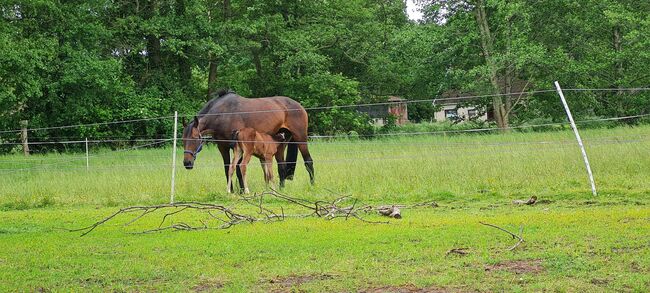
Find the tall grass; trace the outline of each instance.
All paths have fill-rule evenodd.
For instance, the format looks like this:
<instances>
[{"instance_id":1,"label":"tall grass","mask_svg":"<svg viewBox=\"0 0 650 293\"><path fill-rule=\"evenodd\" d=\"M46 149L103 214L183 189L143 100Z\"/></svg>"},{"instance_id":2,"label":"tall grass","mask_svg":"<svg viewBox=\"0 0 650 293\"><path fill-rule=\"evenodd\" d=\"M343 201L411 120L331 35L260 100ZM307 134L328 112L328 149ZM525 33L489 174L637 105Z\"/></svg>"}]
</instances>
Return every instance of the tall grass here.
<instances>
[{"instance_id":1,"label":"tall grass","mask_svg":"<svg viewBox=\"0 0 650 293\"><path fill-rule=\"evenodd\" d=\"M478 200L496 197L561 196L588 196L590 190L581 156L572 132L566 130L552 132L401 136L382 137L370 140L315 140L309 145L316 167L316 186L310 186L305 168L299 163L294 181L287 182L284 192L308 198L326 198L348 193L365 201L402 202L428 200ZM10 155L0 156L0 209L22 209L52 205L68 206L75 205L112 206L139 203L158 203L169 201L172 150L168 147L117 152L101 148L91 148L90 167L86 170L85 155L80 153L35 155L28 157ZM650 133L650 126L606 129L586 129L582 133L600 194L633 195L650 193ZM235 198L227 193L221 157L214 146L208 145L198 157L194 170L189 171L182 168L182 149L178 149L176 187L176 200L214 200L225 201ZM262 172L256 160L252 160L249 170L249 183L253 192L264 190Z\"/></svg>"}]
</instances>

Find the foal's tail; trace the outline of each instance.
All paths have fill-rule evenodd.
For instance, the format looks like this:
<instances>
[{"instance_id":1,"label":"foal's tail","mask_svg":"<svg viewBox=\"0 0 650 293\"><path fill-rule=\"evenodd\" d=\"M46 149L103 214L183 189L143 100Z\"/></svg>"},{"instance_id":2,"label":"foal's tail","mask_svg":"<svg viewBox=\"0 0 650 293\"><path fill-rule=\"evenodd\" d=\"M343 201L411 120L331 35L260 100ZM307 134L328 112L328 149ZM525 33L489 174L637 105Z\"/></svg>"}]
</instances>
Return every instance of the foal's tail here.
<instances>
[{"instance_id":1,"label":"foal's tail","mask_svg":"<svg viewBox=\"0 0 650 293\"><path fill-rule=\"evenodd\" d=\"M298 144L294 143L289 143L287 147L287 156L285 161L286 165L286 179L291 180L292 180L295 172L298 153ZM291 140L291 142L296 142L292 140Z\"/></svg>"},{"instance_id":2,"label":"foal's tail","mask_svg":"<svg viewBox=\"0 0 650 293\"><path fill-rule=\"evenodd\" d=\"M231 149L235 147L238 140L239 130L233 130L232 134L231 135L231 140L229 144Z\"/></svg>"}]
</instances>

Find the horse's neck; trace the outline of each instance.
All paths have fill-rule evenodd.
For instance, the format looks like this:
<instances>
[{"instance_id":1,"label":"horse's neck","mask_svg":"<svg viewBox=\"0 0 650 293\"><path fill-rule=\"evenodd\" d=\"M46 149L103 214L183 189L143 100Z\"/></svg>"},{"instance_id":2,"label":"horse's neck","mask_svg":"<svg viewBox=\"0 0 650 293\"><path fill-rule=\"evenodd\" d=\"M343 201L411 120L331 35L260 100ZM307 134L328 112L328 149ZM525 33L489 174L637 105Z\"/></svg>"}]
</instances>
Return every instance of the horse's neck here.
<instances>
[{"instance_id":1,"label":"horse's neck","mask_svg":"<svg viewBox=\"0 0 650 293\"><path fill-rule=\"evenodd\" d=\"M205 135L214 136L215 134L215 130L211 128L206 125L206 121L203 119L206 117L202 117L199 119L198 128L201 135L202 136L207 136Z\"/></svg>"}]
</instances>

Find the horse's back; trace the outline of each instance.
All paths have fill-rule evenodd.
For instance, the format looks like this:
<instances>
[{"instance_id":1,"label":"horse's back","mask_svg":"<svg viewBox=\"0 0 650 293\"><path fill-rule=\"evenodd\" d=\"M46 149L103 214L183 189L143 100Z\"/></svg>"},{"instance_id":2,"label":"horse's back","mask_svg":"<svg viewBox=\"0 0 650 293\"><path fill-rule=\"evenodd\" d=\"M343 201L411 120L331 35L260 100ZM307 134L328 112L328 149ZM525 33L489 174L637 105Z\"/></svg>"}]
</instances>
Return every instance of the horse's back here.
<instances>
[{"instance_id":1,"label":"horse's back","mask_svg":"<svg viewBox=\"0 0 650 293\"><path fill-rule=\"evenodd\" d=\"M209 102L199 114L204 114L206 117L205 123L208 128L213 130L213 137L222 138L232 132L232 130L249 127L266 134L274 134L283 128L287 129L295 135L306 137L308 119L307 114L303 107L297 101L285 96L279 96L256 98L245 98L233 93L230 93L223 96L215 98Z\"/></svg>"}]
</instances>

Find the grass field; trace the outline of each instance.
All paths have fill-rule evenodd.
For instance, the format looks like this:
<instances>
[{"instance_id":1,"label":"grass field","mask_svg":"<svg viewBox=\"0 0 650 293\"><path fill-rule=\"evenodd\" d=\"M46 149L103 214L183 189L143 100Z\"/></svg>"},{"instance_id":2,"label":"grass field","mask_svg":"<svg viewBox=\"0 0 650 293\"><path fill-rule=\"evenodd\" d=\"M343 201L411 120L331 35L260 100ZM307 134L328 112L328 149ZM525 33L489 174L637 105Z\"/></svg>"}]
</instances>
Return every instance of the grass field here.
<instances>
[{"instance_id":1,"label":"grass field","mask_svg":"<svg viewBox=\"0 0 650 293\"><path fill-rule=\"evenodd\" d=\"M316 169L316 186L309 186L305 167L299 166L295 180L288 183L283 192L302 198L331 200L347 194L366 204L412 204L435 199L441 207L404 209L402 220L391 220L391 224L370 224L358 220L288 219L282 222L243 224L228 229L190 232L166 232L142 235L129 234L156 226L163 214L153 214L125 227L128 217L117 218L84 237L64 229L83 227L128 205L165 203L169 200L170 148L116 152L91 147L90 169L86 170L84 154L34 155L28 158L16 155L0 156L0 291L82 291L293 291L414 291L418 289L446 291L650 291L650 126L586 130L582 131L600 195L592 197L580 153L570 132L394 137L369 140L314 141L310 146ZM213 146L200 153L194 171L177 170L177 200L214 202L252 213L236 196L226 194L220 158ZM516 232L522 224L524 243L513 251L505 250L516 242L505 233L478 223L485 221ZM260 166L250 167L251 191L264 190ZM526 199L535 194L542 202L533 206L514 206L512 199ZM177 221L197 222L203 215L189 212L173 218ZM269 208L285 207L290 212L301 212L276 200L268 203ZM468 255L446 254L452 248L466 248ZM368 220L382 220L377 215L366 215Z\"/></svg>"}]
</instances>

